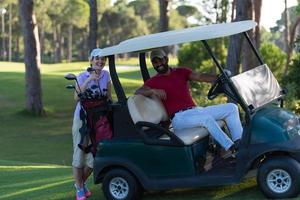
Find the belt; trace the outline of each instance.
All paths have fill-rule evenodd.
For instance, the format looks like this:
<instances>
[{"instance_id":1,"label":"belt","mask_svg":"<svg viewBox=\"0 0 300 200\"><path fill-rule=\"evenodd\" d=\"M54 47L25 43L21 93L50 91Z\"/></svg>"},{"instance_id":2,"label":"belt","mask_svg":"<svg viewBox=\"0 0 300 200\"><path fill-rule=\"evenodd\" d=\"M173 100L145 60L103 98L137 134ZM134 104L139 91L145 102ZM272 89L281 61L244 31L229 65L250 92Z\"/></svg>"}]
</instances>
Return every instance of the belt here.
<instances>
[{"instance_id":1,"label":"belt","mask_svg":"<svg viewBox=\"0 0 300 200\"><path fill-rule=\"evenodd\" d=\"M188 107L183 109L182 109L178 111L171 115L170 116L171 121L174 117L176 115L174 114L181 112L191 109L192 109L196 107Z\"/></svg>"}]
</instances>

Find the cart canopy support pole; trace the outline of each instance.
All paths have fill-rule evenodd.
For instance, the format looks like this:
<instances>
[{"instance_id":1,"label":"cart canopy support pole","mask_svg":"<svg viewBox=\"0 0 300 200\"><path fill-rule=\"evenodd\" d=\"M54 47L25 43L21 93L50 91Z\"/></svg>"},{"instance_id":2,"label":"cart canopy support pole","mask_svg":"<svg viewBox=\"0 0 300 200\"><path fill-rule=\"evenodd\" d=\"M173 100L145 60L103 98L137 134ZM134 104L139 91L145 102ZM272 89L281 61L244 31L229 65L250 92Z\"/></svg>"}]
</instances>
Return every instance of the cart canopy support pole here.
<instances>
[{"instance_id":1,"label":"cart canopy support pole","mask_svg":"<svg viewBox=\"0 0 300 200\"><path fill-rule=\"evenodd\" d=\"M145 52L141 52L140 54L139 52L139 58L140 68L143 79L144 82L150 78L150 76L147 68L146 59L146 54Z\"/></svg>"},{"instance_id":2,"label":"cart canopy support pole","mask_svg":"<svg viewBox=\"0 0 300 200\"><path fill-rule=\"evenodd\" d=\"M257 50L254 45L250 38L248 33L246 32L244 32L244 37L245 35L246 39L248 42L255 55L259 61L259 62L262 66L264 63L262 58Z\"/></svg>"},{"instance_id":3,"label":"cart canopy support pole","mask_svg":"<svg viewBox=\"0 0 300 200\"><path fill-rule=\"evenodd\" d=\"M120 82L116 71L115 62L115 57L114 55L110 55L109 57L108 55L109 61L109 67L110 73L114 88L115 91L118 99L118 102L125 105L126 103L126 96Z\"/></svg>"}]
</instances>

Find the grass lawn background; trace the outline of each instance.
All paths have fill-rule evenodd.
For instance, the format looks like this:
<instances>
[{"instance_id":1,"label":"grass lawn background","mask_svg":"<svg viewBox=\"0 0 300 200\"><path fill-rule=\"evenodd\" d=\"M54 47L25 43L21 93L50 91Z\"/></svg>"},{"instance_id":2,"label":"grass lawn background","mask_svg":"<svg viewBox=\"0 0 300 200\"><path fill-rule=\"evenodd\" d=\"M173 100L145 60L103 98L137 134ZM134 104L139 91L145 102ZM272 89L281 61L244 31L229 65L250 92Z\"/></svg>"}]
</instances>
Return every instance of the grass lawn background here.
<instances>
[{"instance_id":1,"label":"grass lawn background","mask_svg":"<svg viewBox=\"0 0 300 200\"><path fill-rule=\"evenodd\" d=\"M68 72L77 74L87 67L88 62L64 64L44 64L41 66L43 95L44 106L47 113L46 117L37 117L29 115L24 111L25 104L24 63L14 63L0 62L0 149L0 199L22 200L25 199L35 200L62 199L66 200L75 199L71 167L72 150L71 127L72 118L75 104L73 100L73 92L65 89L65 85L70 84L70 82L64 79L63 75ZM255 179L250 179L238 185L231 186L210 188L187 190L176 190L164 192L152 192L145 194L144 199L154 200L155 199L186 199L190 200L199 199L262 199L263 197L256 185ZM122 66L118 69L121 82L125 87L126 94L130 95L142 84L139 70L133 67L122 67L124 65L133 65L134 60L128 60L130 61L117 63ZM104 199L99 185L93 185L92 176L88 181L94 196L88 199ZM175 64L177 60L171 60L171 64Z\"/></svg>"}]
</instances>

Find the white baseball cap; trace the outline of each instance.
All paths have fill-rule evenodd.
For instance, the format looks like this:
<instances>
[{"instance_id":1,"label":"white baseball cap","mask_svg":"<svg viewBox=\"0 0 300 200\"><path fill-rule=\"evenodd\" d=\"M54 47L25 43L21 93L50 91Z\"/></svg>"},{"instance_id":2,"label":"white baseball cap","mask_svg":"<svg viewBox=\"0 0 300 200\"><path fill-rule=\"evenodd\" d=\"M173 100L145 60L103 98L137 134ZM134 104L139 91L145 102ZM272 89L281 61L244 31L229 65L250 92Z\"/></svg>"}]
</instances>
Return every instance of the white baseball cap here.
<instances>
[{"instance_id":1,"label":"white baseball cap","mask_svg":"<svg viewBox=\"0 0 300 200\"><path fill-rule=\"evenodd\" d=\"M96 48L92 50L90 54L90 59L97 56L102 57L101 55L102 49L98 48Z\"/></svg>"}]
</instances>

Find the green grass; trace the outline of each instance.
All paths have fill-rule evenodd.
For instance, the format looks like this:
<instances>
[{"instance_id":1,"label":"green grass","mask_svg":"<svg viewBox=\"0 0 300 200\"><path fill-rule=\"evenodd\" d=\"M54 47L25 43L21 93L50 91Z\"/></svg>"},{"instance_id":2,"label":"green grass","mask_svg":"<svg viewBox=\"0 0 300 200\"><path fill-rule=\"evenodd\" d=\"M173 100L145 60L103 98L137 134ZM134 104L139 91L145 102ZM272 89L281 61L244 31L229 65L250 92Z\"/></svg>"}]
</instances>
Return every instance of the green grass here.
<instances>
[{"instance_id":1,"label":"green grass","mask_svg":"<svg viewBox=\"0 0 300 200\"><path fill-rule=\"evenodd\" d=\"M25 199L36 200L60 199L67 200L75 198L74 193L73 182L71 170L72 145L71 132L71 122L75 104L73 100L73 92L66 90L65 85L69 83L62 76L68 72L78 73L84 69L88 63L55 64L42 65L41 69L42 75L43 100L47 115L43 117L37 117L29 115L24 111L25 99L24 88L24 64L20 63L14 63L0 62L0 144L1 148L0 153L0 199L15 200ZM176 190L157 193L158 192L147 193L144 199L160 199L164 200L169 199L186 199L190 200L199 199L262 199L263 197L257 188L255 179L250 179L238 185L224 187L220 187L189 190ZM125 93L130 94L142 84L139 73L136 68L128 69L124 69L120 68L118 71L122 82L125 86ZM98 185L93 185L91 177L89 182L93 195L92 199L104 199L103 195ZM120 62L124 65L129 65L128 63Z\"/></svg>"},{"instance_id":2,"label":"green grass","mask_svg":"<svg viewBox=\"0 0 300 200\"><path fill-rule=\"evenodd\" d=\"M67 200L75 198L73 184L73 180L70 172L71 168L67 166L39 164L35 163L27 163L7 161L0 160L0 200L23 200L27 199L29 200L52 199ZM243 199L261 199L263 198L261 194L257 192L256 182L252 179L241 184L232 186L223 187L207 188L188 190L174 190L162 192L149 192L144 195L144 200L163 200L170 199L177 200L188 199L192 200L201 199L240 199L242 195ZM103 199L104 198L99 185L93 185L91 178L88 183L93 194L90 200Z\"/></svg>"}]
</instances>

